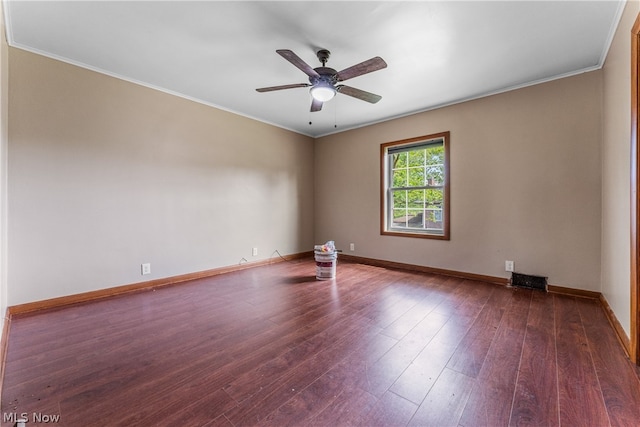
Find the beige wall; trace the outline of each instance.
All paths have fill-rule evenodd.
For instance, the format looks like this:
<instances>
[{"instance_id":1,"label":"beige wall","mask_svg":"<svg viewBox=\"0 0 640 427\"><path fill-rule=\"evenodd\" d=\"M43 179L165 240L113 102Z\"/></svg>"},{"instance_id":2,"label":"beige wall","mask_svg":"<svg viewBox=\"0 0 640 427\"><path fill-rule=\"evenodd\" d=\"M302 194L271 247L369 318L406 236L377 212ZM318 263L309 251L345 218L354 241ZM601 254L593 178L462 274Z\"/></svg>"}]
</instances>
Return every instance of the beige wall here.
<instances>
[{"instance_id":1,"label":"beige wall","mask_svg":"<svg viewBox=\"0 0 640 427\"><path fill-rule=\"evenodd\" d=\"M9 305L237 264L244 258L251 261L269 258L276 249L283 255L311 250L313 246L313 142L311 138L67 64L12 48L9 49L9 235ZM152 274L141 277L140 264L151 262ZM252 247L258 247L258 257L252 257Z\"/></svg>"},{"instance_id":2,"label":"beige wall","mask_svg":"<svg viewBox=\"0 0 640 427\"><path fill-rule=\"evenodd\" d=\"M602 292L626 332L630 334L630 170L631 88L631 29L640 9L640 1L628 1L604 66L603 139L602 167L603 171L603 198L602 271Z\"/></svg>"},{"instance_id":3,"label":"beige wall","mask_svg":"<svg viewBox=\"0 0 640 427\"><path fill-rule=\"evenodd\" d=\"M318 139L315 144L316 192L315 236L317 241L333 239L340 248L347 249L351 241L357 246L353 255L506 278L504 260L514 260L517 272L548 276L550 284L595 291L600 291L601 190L601 132L602 72L596 71L407 117ZM445 241L383 236L379 232L379 148L381 143L434 133L451 131L451 241Z\"/></svg>"}]
</instances>

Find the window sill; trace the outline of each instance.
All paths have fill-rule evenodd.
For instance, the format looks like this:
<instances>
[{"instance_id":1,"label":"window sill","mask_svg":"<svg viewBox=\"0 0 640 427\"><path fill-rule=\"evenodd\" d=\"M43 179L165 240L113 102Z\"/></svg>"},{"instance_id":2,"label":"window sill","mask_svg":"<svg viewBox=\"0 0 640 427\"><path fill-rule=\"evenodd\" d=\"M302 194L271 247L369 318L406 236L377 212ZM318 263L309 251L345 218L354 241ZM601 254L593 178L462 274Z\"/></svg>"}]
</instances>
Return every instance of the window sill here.
<instances>
[{"instance_id":1,"label":"window sill","mask_svg":"<svg viewBox=\"0 0 640 427\"><path fill-rule=\"evenodd\" d=\"M394 230L383 230L380 235L395 236L400 237L419 238L439 240L450 240L449 234L435 234L423 232L415 231L417 232Z\"/></svg>"}]
</instances>

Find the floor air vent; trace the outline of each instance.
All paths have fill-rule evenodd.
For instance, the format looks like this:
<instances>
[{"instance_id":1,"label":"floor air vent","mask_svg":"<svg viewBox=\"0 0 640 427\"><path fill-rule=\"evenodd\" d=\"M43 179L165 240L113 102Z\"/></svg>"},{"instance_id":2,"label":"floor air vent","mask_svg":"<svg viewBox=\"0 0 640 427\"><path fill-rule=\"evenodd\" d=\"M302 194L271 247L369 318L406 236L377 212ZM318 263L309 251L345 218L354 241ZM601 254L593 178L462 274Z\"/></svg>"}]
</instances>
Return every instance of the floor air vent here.
<instances>
[{"instance_id":1,"label":"floor air vent","mask_svg":"<svg viewBox=\"0 0 640 427\"><path fill-rule=\"evenodd\" d=\"M547 291L547 278L540 276L528 275L512 272L511 285L515 287L540 290Z\"/></svg>"}]
</instances>

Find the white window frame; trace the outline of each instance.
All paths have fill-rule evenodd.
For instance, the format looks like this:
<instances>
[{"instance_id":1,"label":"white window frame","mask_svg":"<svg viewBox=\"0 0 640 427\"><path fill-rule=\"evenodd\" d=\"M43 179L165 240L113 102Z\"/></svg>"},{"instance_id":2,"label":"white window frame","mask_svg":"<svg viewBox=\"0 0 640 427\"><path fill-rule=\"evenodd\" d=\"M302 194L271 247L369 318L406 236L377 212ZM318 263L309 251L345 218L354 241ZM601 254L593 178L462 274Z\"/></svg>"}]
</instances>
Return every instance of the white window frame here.
<instances>
[{"instance_id":1,"label":"white window frame","mask_svg":"<svg viewBox=\"0 0 640 427\"><path fill-rule=\"evenodd\" d=\"M450 180L449 176L450 162L450 132L441 133L381 144L381 207L380 211L381 219L381 234L399 236L446 240L450 240ZM392 187L393 175L392 154L404 151L409 151L430 146L431 145L442 145L444 149L444 182L440 185L431 185L400 187ZM423 228L393 226L393 192L398 191L422 190L420 189L441 189L443 193L443 200L440 215L442 219L442 228L435 229L425 228L425 216L423 215ZM427 208L423 206L423 212L427 210L436 210Z\"/></svg>"}]
</instances>

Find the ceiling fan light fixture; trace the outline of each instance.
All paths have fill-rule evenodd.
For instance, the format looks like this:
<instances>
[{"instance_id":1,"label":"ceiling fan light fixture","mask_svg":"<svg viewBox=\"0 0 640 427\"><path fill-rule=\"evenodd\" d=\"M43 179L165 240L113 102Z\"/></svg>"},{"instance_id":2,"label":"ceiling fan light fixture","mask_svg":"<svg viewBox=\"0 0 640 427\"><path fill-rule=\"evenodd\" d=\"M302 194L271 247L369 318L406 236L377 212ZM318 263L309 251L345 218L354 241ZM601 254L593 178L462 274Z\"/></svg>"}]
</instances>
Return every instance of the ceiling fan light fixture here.
<instances>
[{"instance_id":1,"label":"ceiling fan light fixture","mask_svg":"<svg viewBox=\"0 0 640 427\"><path fill-rule=\"evenodd\" d=\"M319 83L311 88L310 92L313 98L319 101L324 102L331 100L336 94L336 89L332 85L325 83Z\"/></svg>"}]
</instances>

